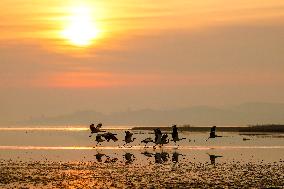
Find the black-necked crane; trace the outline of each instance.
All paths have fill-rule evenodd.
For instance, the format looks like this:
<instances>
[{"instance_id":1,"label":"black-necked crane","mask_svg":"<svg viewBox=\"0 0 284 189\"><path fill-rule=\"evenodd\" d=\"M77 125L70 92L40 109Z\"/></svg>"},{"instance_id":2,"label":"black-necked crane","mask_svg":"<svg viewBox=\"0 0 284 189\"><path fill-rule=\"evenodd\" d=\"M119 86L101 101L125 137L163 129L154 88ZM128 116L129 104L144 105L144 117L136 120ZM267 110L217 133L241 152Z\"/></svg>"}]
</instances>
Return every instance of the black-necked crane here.
<instances>
[{"instance_id":1,"label":"black-necked crane","mask_svg":"<svg viewBox=\"0 0 284 189\"><path fill-rule=\"evenodd\" d=\"M124 139L125 143L123 146L124 146L129 143L133 142L136 138L133 138L132 140L133 133L132 133L129 131L125 131L125 141Z\"/></svg>"},{"instance_id":2,"label":"black-necked crane","mask_svg":"<svg viewBox=\"0 0 284 189\"><path fill-rule=\"evenodd\" d=\"M221 136L216 135L216 126L213 126L210 131L210 135L208 139L206 141L211 138L212 138L223 137Z\"/></svg>"},{"instance_id":3,"label":"black-necked crane","mask_svg":"<svg viewBox=\"0 0 284 189\"><path fill-rule=\"evenodd\" d=\"M176 125L173 125L172 128L172 142L173 140L175 144L177 141L178 141L186 139L187 138L179 138L178 133L178 129Z\"/></svg>"},{"instance_id":4,"label":"black-necked crane","mask_svg":"<svg viewBox=\"0 0 284 189\"><path fill-rule=\"evenodd\" d=\"M98 123L100 124L96 124L98 125L96 126L93 124L90 125L91 135L88 137L91 137L93 133L106 132L99 129L102 127L102 123Z\"/></svg>"},{"instance_id":5,"label":"black-necked crane","mask_svg":"<svg viewBox=\"0 0 284 189\"><path fill-rule=\"evenodd\" d=\"M148 137L150 138L147 138L141 141L141 143L145 143L145 148L147 144L151 142L154 142L152 138Z\"/></svg>"},{"instance_id":6,"label":"black-necked crane","mask_svg":"<svg viewBox=\"0 0 284 189\"><path fill-rule=\"evenodd\" d=\"M95 141L97 142L97 146L99 143L106 141L103 139L102 140L102 135L101 134L97 134Z\"/></svg>"},{"instance_id":7,"label":"black-necked crane","mask_svg":"<svg viewBox=\"0 0 284 189\"><path fill-rule=\"evenodd\" d=\"M118 134L114 134L112 133L108 132L100 135L105 138L108 143L111 139L112 140L115 142L118 140L116 136Z\"/></svg>"}]
</instances>

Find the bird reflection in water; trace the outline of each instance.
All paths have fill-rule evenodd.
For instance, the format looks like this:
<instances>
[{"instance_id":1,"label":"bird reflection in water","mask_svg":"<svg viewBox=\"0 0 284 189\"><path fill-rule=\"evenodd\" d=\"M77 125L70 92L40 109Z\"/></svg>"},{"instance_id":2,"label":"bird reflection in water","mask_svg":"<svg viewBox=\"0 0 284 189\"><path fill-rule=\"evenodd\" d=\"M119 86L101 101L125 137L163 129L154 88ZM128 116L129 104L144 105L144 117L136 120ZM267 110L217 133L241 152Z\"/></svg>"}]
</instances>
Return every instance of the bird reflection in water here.
<instances>
[{"instance_id":1,"label":"bird reflection in water","mask_svg":"<svg viewBox=\"0 0 284 189\"><path fill-rule=\"evenodd\" d=\"M102 154L98 152L96 155L95 153L95 155L97 162L102 162L102 157L106 155L104 154Z\"/></svg>"},{"instance_id":2,"label":"bird reflection in water","mask_svg":"<svg viewBox=\"0 0 284 189\"><path fill-rule=\"evenodd\" d=\"M179 156L183 156L184 155L177 152L174 152L172 155L172 162L174 163L178 163L179 161Z\"/></svg>"},{"instance_id":3,"label":"bird reflection in water","mask_svg":"<svg viewBox=\"0 0 284 189\"><path fill-rule=\"evenodd\" d=\"M215 165L216 159L224 156L214 155L208 154L212 165Z\"/></svg>"},{"instance_id":4,"label":"bird reflection in water","mask_svg":"<svg viewBox=\"0 0 284 189\"><path fill-rule=\"evenodd\" d=\"M106 156L107 158L104 163L114 163L118 161L118 158L114 157L114 158L109 157L111 156Z\"/></svg>"},{"instance_id":5,"label":"bird reflection in water","mask_svg":"<svg viewBox=\"0 0 284 189\"><path fill-rule=\"evenodd\" d=\"M164 163L168 161L169 155L167 152L163 152L159 153L155 153L155 163L160 164Z\"/></svg>"},{"instance_id":6,"label":"bird reflection in water","mask_svg":"<svg viewBox=\"0 0 284 189\"><path fill-rule=\"evenodd\" d=\"M134 163L132 162L135 160L135 156L133 154L129 153L126 153L123 155L125 159L125 163L128 164Z\"/></svg>"},{"instance_id":7,"label":"bird reflection in water","mask_svg":"<svg viewBox=\"0 0 284 189\"><path fill-rule=\"evenodd\" d=\"M142 154L147 157L152 157L153 153L150 153L146 151L145 151L140 154Z\"/></svg>"}]
</instances>

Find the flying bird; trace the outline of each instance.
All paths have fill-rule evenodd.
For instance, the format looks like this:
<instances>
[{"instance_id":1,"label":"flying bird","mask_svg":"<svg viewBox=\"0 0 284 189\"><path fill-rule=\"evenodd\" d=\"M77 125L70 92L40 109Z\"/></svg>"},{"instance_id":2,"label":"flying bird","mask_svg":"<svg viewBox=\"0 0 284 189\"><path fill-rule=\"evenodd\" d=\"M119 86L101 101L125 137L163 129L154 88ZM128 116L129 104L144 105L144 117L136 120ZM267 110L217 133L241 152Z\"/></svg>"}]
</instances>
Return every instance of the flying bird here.
<instances>
[{"instance_id":1,"label":"flying bird","mask_svg":"<svg viewBox=\"0 0 284 189\"><path fill-rule=\"evenodd\" d=\"M176 125L173 125L172 128L172 142L173 140L176 144L176 142L182 140L187 138L179 138L178 133L178 129Z\"/></svg>"},{"instance_id":2,"label":"flying bird","mask_svg":"<svg viewBox=\"0 0 284 189\"><path fill-rule=\"evenodd\" d=\"M154 139L155 144L157 144L161 143L162 133L160 129L158 128L156 129L154 129L155 137L155 141Z\"/></svg>"},{"instance_id":3,"label":"flying bird","mask_svg":"<svg viewBox=\"0 0 284 189\"><path fill-rule=\"evenodd\" d=\"M96 128L94 124L92 124L90 125L91 135L88 137L91 137L93 133L106 132L99 129L102 127L102 123L98 123L100 124L97 124Z\"/></svg>"},{"instance_id":4,"label":"flying bird","mask_svg":"<svg viewBox=\"0 0 284 189\"><path fill-rule=\"evenodd\" d=\"M213 126L211 129L209 138L206 140L206 141L211 138L221 137L223 136L220 136L216 135L216 126Z\"/></svg>"},{"instance_id":5,"label":"flying bird","mask_svg":"<svg viewBox=\"0 0 284 189\"><path fill-rule=\"evenodd\" d=\"M161 140L160 144L163 144L161 145L169 143L169 139L166 138L168 138L168 134L163 134Z\"/></svg>"},{"instance_id":6,"label":"flying bird","mask_svg":"<svg viewBox=\"0 0 284 189\"><path fill-rule=\"evenodd\" d=\"M145 143L145 148L147 144L151 142L154 142L152 138L148 137L150 138L147 138L141 141L141 143Z\"/></svg>"},{"instance_id":7,"label":"flying bird","mask_svg":"<svg viewBox=\"0 0 284 189\"><path fill-rule=\"evenodd\" d=\"M169 139L166 138L168 138L168 134L162 134L161 130L158 128L156 129L154 129L155 135L155 142L154 140L155 146L153 147L155 150L156 146L156 145L160 145L164 146L162 145L169 143Z\"/></svg>"},{"instance_id":8,"label":"flying bird","mask_svg":"<svg viewBox=\"0 0 284 189\"><path fill-rule=\"evenodd\" d=\"M114 136L118 134L114 134L112 133L108 132L100 135L105 138L108 143L111 139L112 140L115 142L118 140L116 136Z\"/></svg>"},{"instance_id":9,"label":"flying bird","mask_svg":"<svg viewBox=\"0 0 284 189\"><path fill-rule=\"evenodd\" d=\"M97 144L97 145L102 142L106 140L102 139L102 135L101 134L97 134L95 142L96 140Z\"/></svg>"},{"instance_id":10,"label":"flying bird","mask_svg":"<svg viewBox=\"0 0 284 189\"><path fill-rule=\"evenodd\" d=\"M133 138L132 140L133 133L132 133L129 131L125 131L125 141L124 139L125 143L123 146L124 146L128 143L134 142L133 141L137 138Z\"/></svg>"}]
</instances>

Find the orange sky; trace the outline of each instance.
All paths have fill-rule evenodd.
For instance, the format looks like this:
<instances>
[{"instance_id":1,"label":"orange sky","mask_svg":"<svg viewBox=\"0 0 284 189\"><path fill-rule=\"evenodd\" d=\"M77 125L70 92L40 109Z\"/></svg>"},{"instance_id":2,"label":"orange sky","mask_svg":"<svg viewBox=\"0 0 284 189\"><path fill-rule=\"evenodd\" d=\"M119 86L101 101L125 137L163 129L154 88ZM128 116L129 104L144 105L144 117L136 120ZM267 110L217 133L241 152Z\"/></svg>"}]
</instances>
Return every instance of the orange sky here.
<instances>
[{"instance_id":1,"label":"orange sky","mask_svg":"<svg viewBox=\"0 0 284 189\"><path fill-rule=\"evenodd\" d=\"M75 90L69 93L73 101L80 101L81 95L89 94L84 99L93 99L92 104L87 101L80 104L74 102L69 109L90 109L95 106L106 111L119 110L125 107L150 107L159 108L164 107L166 103L170 102L167 106L172 107L185 106L195 104L222 104L252 101L282 101L284 80L284 40L284 0L210 0L196 1L182 0L178 1L162 0L151 1L147 0L107 0L101 1L89 0L81 1L69 0L63 1L55 0L45 1L23 0L1 0L0 22L0 99L4 105L0 112L7 116L22 115L22 110L16 110L21 103L13 98L10 91L16 94L23 93L30 94L22 100L35 104L35 108L23 116L33 115L37 112L52 112L52 108L46 104L66 97L59 93L54 96L46 95L41 91L68 90ZM130 104L125 100L117 103L115 95L126 97L132 94L133 100ZM60 106L57 113L63 113L67 110L63 108L67 102L62 99L61 103L56 101L55 107ZM42 94L39 102L28 97L38 93ZM105 106L101 101L107 92L107 99L112 105ZM220 90L220 95L210 99L210 92L215 93ZM270 89L262 94L258 93L264 88ZM150 95L145 91L155 91ZM248 94L239 94L246 90ZM160 99L161 94L165 96Z\"/></svg>"}]
</instances>

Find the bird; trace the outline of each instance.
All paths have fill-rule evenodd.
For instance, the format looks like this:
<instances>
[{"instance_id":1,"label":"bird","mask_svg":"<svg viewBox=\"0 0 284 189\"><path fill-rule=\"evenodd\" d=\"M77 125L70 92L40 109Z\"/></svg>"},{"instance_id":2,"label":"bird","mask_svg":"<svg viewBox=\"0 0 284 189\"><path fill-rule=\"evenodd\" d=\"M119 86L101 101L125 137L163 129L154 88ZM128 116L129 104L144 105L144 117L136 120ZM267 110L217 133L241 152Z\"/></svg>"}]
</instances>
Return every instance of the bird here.
<instances>
[{"instance_id":1,"label":"bird","mask_svg":"<svg viewBox=\"0 0 284 189\"><path fill-rule=\"evenodd\" d=\"M178 133L178 129L176 125L173 125L172 128L172 142L173 140L176 144L176 142L182 140L187 138L179 138Z\"/></svg>"},{"instance_id":2,"label":"bird","mask_svg":"<svg viewBox=\"0 0 284 189\"><path fill-rule=\"evenodd\" d=\"M123 146L124 146L128 143L134 142L133 141L137 138L133 138L132 140L133 133L132 133L129 131L125 131L125 141L124 139L125 143Z\"/></svg>"},{"instance_id":3,"label":"bird","mask_svg":"<svg viewBox=\"0 0 284 189\"><path fill-rule=\"evenodd\" d=\"M111 139L112 140L115 142L118 140L116 136L114 136L118 134L112 134L114 133L106 132L108 133L104 133L100 135L105 138L108 143Z\"/></svg>"},{"instance_id":4,"label":"bird","mask_svg":"<svg viewBox=\"0 0 284 189\"><path fill-rule=\"evenodd\" d=\"M102 123L97 124L96 128L93 123L90 125L91 135L88 137L91 137L93 133L106 132L99 129L102 127Z\"/></svg>"},{"instance_id":5,"label":"bird","mask_svg":"<svg viewBox=\"0 0 284 189\"><path fill-rule=\"evenodd\" d=\"M224 156L213 155L206 153L208 154L212 165L216 163L215 162L216 158L222 157Z\"/></svg>"},{"instance_id":6,"label":"bird","mask_svg":"<svg viewBox=\"0 0 284 189\"><path fill-rule=\"evenodd\" d=\"M169 143L169 139L166 138L168 138L168 134L163 134L161 140L160 144L163 144L161 145Z\"/></svg>"},{"instance_id":7,"label":"bird","mask_svg":"<svg viewBox=\"0 0 284 189\"><path fill-rule=\"evenodd\" d=\"M145 148L147 144L151 142L154 142L152 138L148 137L150 138L147 138L141 141L141 143L145 143Z\"/></svg>"},{"instance_id":8,"label":"bird","mask_svg":"<svg viewBox=\"0 0 284 189\"><path fill-rule=\"evenodd\" d=\"M213 126L211 129L209 138L206 140L206 141L211 138L221 137L223 136L220 136L216 135L216 126Z\"/></svg>"},{"instance_id":9,"label":"bird","mask_svg":"<svg viewBox=\"0 0 284 189\"><path fill-rule=\"evenodd\" d=\"M95 142L96 140L97 144L97 145L102 142L106 140L102 139L102 135L101 134L97 134Z\"/></svg>"},{"instance_id":10,"label":"bird","mask_svg":"<svg viewBox=\"0 0 284 189\"><path fill-rule=\"evenodd\" d=\"M164 146L162 145L169 143L169 139L166 138L168 138L168 134L162 134L161 130L158 128L156 129L154 129L155 135L155 140L154 142L155 144L153 148L155 149L156 147L156 145L160 145Z\"/></svg>"},{"instance_id":11,"label":"bird","mask_svg":"<svg viewBox=\"0 0 284 189\"><path fill-rule=\"evenodd\" d=\"M155 141L154 139L155 144L159 144L161 142L162 134L161 130L158 128L156 129L154 129L155 137Z\"/></svg>"}]
</instances>

